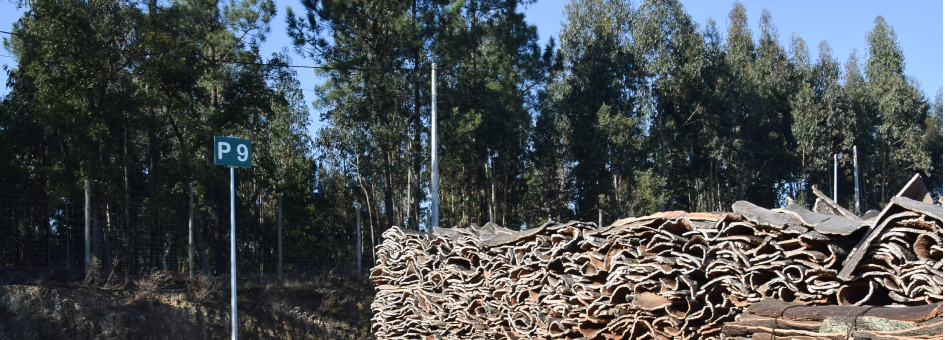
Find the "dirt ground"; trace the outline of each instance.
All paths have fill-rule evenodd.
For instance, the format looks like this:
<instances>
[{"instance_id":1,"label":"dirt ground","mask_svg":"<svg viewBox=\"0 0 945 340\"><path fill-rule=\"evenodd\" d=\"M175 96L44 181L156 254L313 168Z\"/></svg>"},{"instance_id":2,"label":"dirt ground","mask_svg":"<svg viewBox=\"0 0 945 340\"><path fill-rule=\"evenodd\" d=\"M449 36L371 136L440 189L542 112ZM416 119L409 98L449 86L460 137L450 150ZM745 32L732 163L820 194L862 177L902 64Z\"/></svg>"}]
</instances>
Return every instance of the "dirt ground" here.
<instances>
[{"instance_id":1,"label":"dirt ground","mask_svg":"<svg viewBox=\"0 0 945 340\"><path fill-rule=\"evenodd\" d=\"M68 283L38 280L26 285L0 285L0 339L230 339L230 299L229 280L200 276L191 281L165 272L159 272L146 277L137 279L100 277L84 282ZM238 289L239 337L245 339L374 339L370 333L371 303L374 293L373 285L365 278L326 274L302 281L241 283Z\"/></svg>"}]
</instances>

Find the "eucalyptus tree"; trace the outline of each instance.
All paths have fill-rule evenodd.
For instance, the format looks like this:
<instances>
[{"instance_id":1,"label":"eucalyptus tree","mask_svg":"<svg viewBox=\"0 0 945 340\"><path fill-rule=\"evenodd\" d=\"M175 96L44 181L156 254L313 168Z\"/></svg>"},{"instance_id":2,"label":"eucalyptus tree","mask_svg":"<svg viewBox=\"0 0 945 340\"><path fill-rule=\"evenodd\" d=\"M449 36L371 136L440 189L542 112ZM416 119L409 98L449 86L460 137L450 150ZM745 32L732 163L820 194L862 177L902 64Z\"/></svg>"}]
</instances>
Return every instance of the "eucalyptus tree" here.
<instances>
[{"instance_id":1,"label":"eucalyptus tree","mask_svg":"<svg viewBox=\"0 0 945 340\"><path fill-rule=\"evenodd\" d=\"M842 74L843 81L842 86L845 99L853 116L852 134L854 139L852 143L858 150L861 197L861 211L882 207L881 190L882 177L881 162L878 157L879 143L877 129L879 118L876 112L876 102L872 96L861 64L857 56L858 51L854 49L849 55ZM848 181L854 181L851 177Z\"/></svg>"},{"instance_id":2,"label":"eucalyptus tree","mask_svg":"<svg viewBox=\"0 0 945 340\"><path fill-rule=\"evenodd\" d=\"M930 181L926 181L926 185L939 197L939 202L942 202L943 188L943 161L942 157L943 139L943 91L941 87L937 92L931 107L925 119L925 129L923 133L923 145L924 153L930 155L931 163L931 168L927 175Z\"/></svg>"},{"instance_id":3,"label":"eucalyptus tree","mask_svg":"<svg viewBox=\"0 0 945 340\"><path fill-rule=\"evenodd\" d=\"M707 186L696 179L705 176L703 171L709 168L707 161L709 153L705 147L713 140L710 122L717 113L706 109L711 99L710 88L704 80L704 70L708 65L704 38L678 1L666 0L642 1L635 17L638 24L633 32L634 49L640 56L644 77L639 96L646 100L645 106L649 135L646 142L647 149L651 150L649 157L658 161L652 170L666 183L659 188L668 207L661 203L659 208L696 210L699 195L698 190L705 190ZM634 169L630 166L640 163L629 160L619 161L625 168L622 172L630 174Z\"/></svg>"},{"instance_id":4,"label":"eucalyptus tree","mask_svg":"<svg viewBox=\"0 0 945 340\"><path fill-rule=\"evenodd\" d=\"M329 0L325 1L303 1L304 16L297 17L290 9L288 13L288 32L298 50L321 65L326 82L317 92L319 98L315 105L323 111L323 118L337 127L353 131L362 127L366 133L353 135L370 139L362 143L373 145L364 161L378 163L377 173L358 173L367 182L362 182L364 191L373 190L375 183L382 188L382 210L384 214L383 227L396 225L394 203L406 183L408 158L401 146L411 144L408 129L413 122L414 133L419 133L416 120L415 92L410 90L417 85L413 70L417 68L417 46L423 46L423 37L417 34L413 3L404 1ZM350 159L354 155L343 155Z\"/></svg>"},{"instance_id":5,"label":"eucalyptus tree","mask_svg":"<svg viewBox=\"0 0 945 340\"><path fill-rule=\"evenodd\" d=\"M801 181L805 186L801 196L795 198L808 204L813 204L814 196L802 194L809 190L811 185L818 184L822 187L828 187L832 180L831 160L836 153L845 152L844 163L852 163L852 149L856 140L857 123L856 112L852 109L849 99L841 82L840 64L833 56L830 44L823 40L818 47L818 59L811 64L805 47L794 46L795 55L794 61L797 68L801 69L798 89L791 103L793 120L792 132L796 140L802 168ZM852 182L852 176L844 176L844 182ZM798 38L794 39L802 45L804 40Z\"/></svg>"},{"instance_id":6,"label":"eucalyptus tree","mask_svg":"<svg viewBox=\"0 0 945 340\"><path fill-rule=\"evenodd\" d=\"M779 42L778 33L767 10L763 10L759 23L761 33L756 45L747 26L747 16L743 4L736 2L728 17L730 22L725 48L725 62L728 73L724 98L731 123L730 130L719 132L726 140L720 153L725 161L724 180L732 190L729 202L736 200L748 200L769 206L780 205L779 198L789 184L792 173L791 160L786 153L794 149L794 141L791 133L790 100L793 90L792 70L786 52Z\"/></svg>"},{"instance_id":7,"label":"eucalyptus tree","mask_svg":"<svg viewBox=\"0 0 945 340\"><path fill-rule=\"evenodd\" d=\"M874 160L878 162L879 170L876 174L879 192L879 202L885 202L892 194L886 190L886 186L898 187L904 184L914 172L928 172L931 168L929 156L921 151L921 135L928 104L923 98L916 85L904 75L905 58L894 30L881 15L875 19L873 29L867 33L868 57L865 67L865 75L869 97L875 106L872 114L876 117L877 147Z\"/></svg>"},{"instance_id":8,"label":"eucalyptus tree","mask_svg":"<svg viewBox=\"0 0 945 340\"><path fill-rule=\"evenodd\" d=\"M639 160L639 145L644 127L635 102L641 71L632 47L631 29L634 10L629 2L620 0L578 0L568 4L565 9L566 19L560 32L561 44L560 52L564 72L548 86L549 99L553 102L552 113L559 116L564 150L562 162L566 166L575 214L581 219L595 220L603 200L612 195L617 167L634 164L632 160ZM632 177L622 172L620 180L632 182Z\"/></svg>"},{"instance_id":9,"label":"eucalyptus tree","mask_svg":"<svg viewBox=\"0 0 945 340\"><path fill-rule=\"evenodd\" d=\"M563 117L555 111L556 103L552 100L550 83L560 82L565 73L562 56L556 48L554 37L549 39L542 56L543 62L548 66L545 70L544 83L538 88L534 110L534 124L529 139L531 144L528 153L528 169L522 175L528 189L521 210L523 222L529 225L539 225L550 220L561 221L570 220L573 213L569 207L570 198L565 159L565 147L563 131L564 122Z\"/></svg>"},{"instance_id":10,"label":"eucalyptus tree","mask_svg":"<svg viewBox=\"0 0 945 340\"><path fill-rule=\"evenodd\" d=\"M701 71L704 91L699 103L704 109L706 113L705 120L706 127L699 139L704 141L701 160L707 163L704 168L708 171L701 180L697 179L694 185L706 189L697 191L697 205L695 211L720 211L729 203L730 198L723 194L723 187L727 160L725 151L729 142L729 133L734 130L733 122L729 115L729 102L727 98L728 87L731 83L729 76L729 65L726 61L727 52L725 48L725 42L715 21L710 18L702 32L704 43L703 47L704 65ZM695 154L698 160L700 154Z\"/></svg>"},{"instance_id":11,"label":"eucalyptus tree","mask_svg":"<svg viewBox=\"0 0 945 340\"><path fill-rule=\"evenodd\" d=\"M780 44L779 33L768 10L763 10L759 22L760 33L752 79L755 84L759 105L743 122L742 131L746 141L751 141L751 145L745 145L742 155L750 170L749 187L746 197L750 201L767 206L779 206L783 204L782 197L789 192L788 187L798 168L791 152L796 148L796 142L791 130L792 121L790 101L795 92L796 80L785 49Z\"/></svg>"},{"instance_id":12,"label":"eucalyptus tree","mask_svg":"<svg viewBox=\"0 0 945 340\"><path fill-rule=\"evenodd\" d=\"M517 225L522 223L517 210L526 189L520 175L525 172L526 152L531 125L530 107L534 101L534 92L544 73L545 63L537 43L537 32L535 27L526 23L519 0L459 0L447 4L439 16L433 53L438 60L439 101L443 151L441 158L443 216L449 224L483 223L490 222Z\"/></svg>"}]
</instances>

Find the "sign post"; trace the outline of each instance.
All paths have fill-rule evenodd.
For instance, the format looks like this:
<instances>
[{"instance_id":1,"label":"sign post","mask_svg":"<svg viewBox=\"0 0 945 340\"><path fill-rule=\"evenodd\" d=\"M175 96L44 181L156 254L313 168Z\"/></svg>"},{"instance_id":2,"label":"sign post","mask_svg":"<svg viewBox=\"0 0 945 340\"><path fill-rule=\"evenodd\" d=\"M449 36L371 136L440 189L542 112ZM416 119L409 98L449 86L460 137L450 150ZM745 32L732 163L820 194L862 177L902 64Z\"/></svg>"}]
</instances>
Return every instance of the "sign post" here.
<instances>
[{"instance_id":1,"label":"sign post","mask_svg":"<svg viewBox=\"0 0 945 340\"><path fill-rule=\"evenodd\" d=\"M232 339L236 340L238 327L237 319L236 274L236 253L235 230L235 190L234 171L235 167L244 167L248 168L252 166L251 141L232 137L214 136L214 142L213 146L214 154L214 165L230 166L231 226L231 231L230 236L231 242L231 303Z\"/></svg>"}]
</instances>

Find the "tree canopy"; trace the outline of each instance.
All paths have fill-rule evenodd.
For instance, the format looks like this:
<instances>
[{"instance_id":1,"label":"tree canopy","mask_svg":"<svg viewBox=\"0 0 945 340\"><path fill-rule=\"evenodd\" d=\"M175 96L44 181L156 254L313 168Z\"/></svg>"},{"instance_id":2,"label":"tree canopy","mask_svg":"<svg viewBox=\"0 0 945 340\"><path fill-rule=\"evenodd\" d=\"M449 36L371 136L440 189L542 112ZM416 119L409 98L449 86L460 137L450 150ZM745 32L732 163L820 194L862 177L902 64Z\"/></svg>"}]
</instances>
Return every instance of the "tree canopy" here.
<instances>
[{"instance_id":1,"label":"tree canopy","mask_svg":"<svg viewBox=\"0 0 945 340\"><path fill-rule=\"evenodd\" d=\"M839 203L860 213L879 208L915 173L919 172L937 197L942 193L942 91L927 99L915 80L904 74L906 59L893 27L880 15L865 36L866 49L841 61L828 42L818 42L814 56L804 37L779 33L774 12L749 13L736 1L723 28L712 20L700 26L676 0L573 0L567 5L559 41L541 42L523 12L532 0L304 0L302 9L286 9L287 32L270 32L277 5L272 0L116 1L35 1L23 3L28 8L3 44L16 59L0 109L0 180L7 197L46 201L81 201L83 180L92 180L95 202L123 206L185 206L188 183L195 183L197 202L212 225L204 232L212 252L222 253L228 203L225 171L210 162L212 135L233 135L254 140L254 168L237 174L241 211L248 211L248 241L268 244L276 194L284 193L293 245L319 244L324 252L348 257L353 251L355 202L365 214L367 247L393 224L418 229L429 225L431 67L436 64L440 170L440 226L495 223L513 228L538 226L550 219L612 220L664 210L725 211L738 199L769 207L782 206L788 196L807 206L813 203L812 186L832 189L834 156L840 154ZM294 69L286 54L260 55L259 44L272 34L285 34L325 83L316 86L314 103L304 103ZM853 158L859 165L860 202L855 199ZM307 129L313 118L326 123L311 136ZM760 15L758 29L747 27L750 15ZM223 271L220 255L214 270Z\"/></svg>"}]
</instances>

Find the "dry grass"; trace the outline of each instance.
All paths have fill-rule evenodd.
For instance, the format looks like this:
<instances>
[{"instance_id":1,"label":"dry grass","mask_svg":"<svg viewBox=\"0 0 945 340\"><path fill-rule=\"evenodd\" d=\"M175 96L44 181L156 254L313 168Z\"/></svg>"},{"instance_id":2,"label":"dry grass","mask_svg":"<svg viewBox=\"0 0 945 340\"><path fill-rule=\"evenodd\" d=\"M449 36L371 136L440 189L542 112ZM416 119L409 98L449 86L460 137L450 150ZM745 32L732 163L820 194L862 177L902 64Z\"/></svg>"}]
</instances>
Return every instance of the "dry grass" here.
<instances>
[{"instance_id":1,"label":"dry grass","mask_svg":"<svg viewBox=\"0 0 945 340\"><path fill-rule=\"evenodd\" d=\"M103 270L100 262L95 265L89 279L81 284L60 285L0 286L0 339L54 338L59 339L221 339L229 337L229 286L225 277L214 277L196 273L193 280L187 281L185 275L162 271L157 271L145 277L134 279ZM287 275L286 280L241 280L238 303L241 337L259 339L371 339L370 328L372 314L370 308L374 293L373 285L365 278L328 272L303 277Z\"/></svg>"},{"instance_id":2,"label":"dry grass","mask_svg":"<svg viewBox=\"0 0 945 340\"><path fill-rule=\"evenodd\" d=\"M176 283L176 279L174 274L168 271L162 270L158 270L141 279L136 281L135 284L137 288L137 294L140 296L147 296L164 289L168 288Z\"/></svg>"},{"instance_id":3,"label":"dry grass","mask_svg":"<svg viewBox=\"0 0 945 340\"><path fill-rule=\"evenodd\" d=\"M222 280L202 273L195 273L194 279L188 282L187 287L187 293L188 299L197 303L204 303L212 301L220 297L224 294L224 288Z\"/></svg>"}]
</instances>

